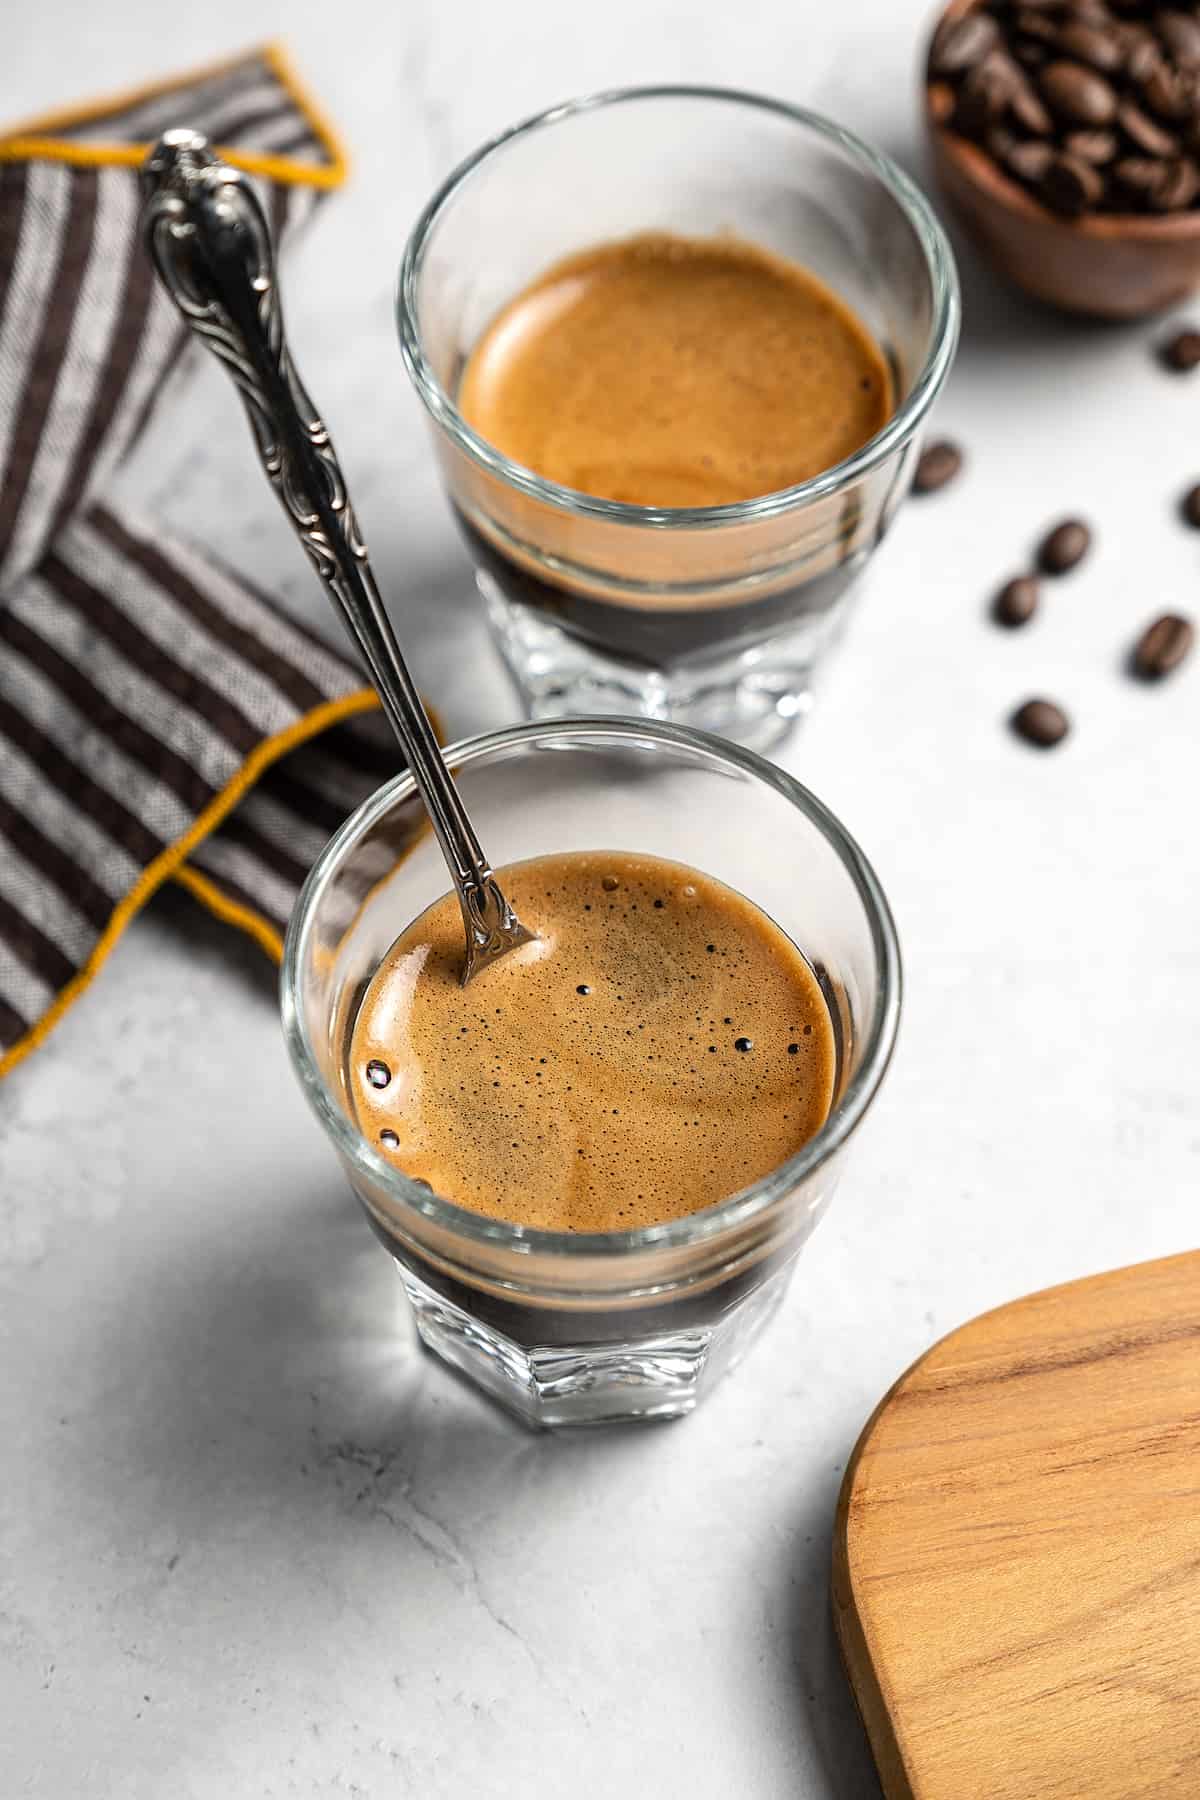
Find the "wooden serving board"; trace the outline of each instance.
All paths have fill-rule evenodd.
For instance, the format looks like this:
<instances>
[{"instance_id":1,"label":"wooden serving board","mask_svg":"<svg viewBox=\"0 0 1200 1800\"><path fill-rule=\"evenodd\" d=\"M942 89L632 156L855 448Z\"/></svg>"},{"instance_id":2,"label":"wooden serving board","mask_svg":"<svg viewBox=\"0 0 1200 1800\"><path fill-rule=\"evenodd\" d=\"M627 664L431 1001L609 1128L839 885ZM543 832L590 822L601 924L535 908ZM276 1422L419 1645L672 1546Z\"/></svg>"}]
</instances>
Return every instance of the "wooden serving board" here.
<instances>
[{"instance_id":1,"label":"wooden serving board","mask_svg":"<svg viewBox=\"0 0 1200 1800\"><path fill-rule=\"evenodd\" d=\"M838 1636L888 1800L1192 1800L1200 1795L1200 1254L1187 1254L1048 1290L979 1317L937 1345L899 1380L865 1427L845 1476L834 1535L833 1601Z\"/></svg>"}]
</instances>

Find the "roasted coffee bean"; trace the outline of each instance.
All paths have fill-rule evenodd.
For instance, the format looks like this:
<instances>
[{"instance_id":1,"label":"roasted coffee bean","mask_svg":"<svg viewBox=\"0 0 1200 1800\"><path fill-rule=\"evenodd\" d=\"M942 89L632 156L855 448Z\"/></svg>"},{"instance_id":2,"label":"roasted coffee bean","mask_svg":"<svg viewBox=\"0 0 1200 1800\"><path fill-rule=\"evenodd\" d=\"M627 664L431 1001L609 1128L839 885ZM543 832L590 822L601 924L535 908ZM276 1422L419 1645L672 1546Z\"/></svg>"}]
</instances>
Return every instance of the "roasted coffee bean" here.
<instances>
[{"instance_id":1,"label":"roasted coffee bean","mask_svg":"<svg viewBox=\"0 0 1200 1800\"><path fill-rule=\"evenodd\" d=\"M1065 147L1067 154L1095 166L1103 166L1112 162L1118 153L1118 139L1112 131L1097 129L1075 131L1068 134L1065 140Z\"/></svg>"},{"instance_id":2,"label":"roasted coffee bean","mask_svg":"<svg viewBox=\"0 0 1200 1800\"><path fill-rule=\"evenodd\" d=\"M1143 158L1123 158L1114 165L1112 172L1113 183L1128 204L1148 206L1162 179L1164 164L1157 159Z\"/></svg>"},{"instance_id":3,"label":"roasted coffee bean","mask_svg":"<svg viewBox=\"0 0 1200 1800\"><path fill-rule=\"evenodd\" d=\"M1200 331L1185 328L1166 341L1161 350L1161 359L1166 367L1174 372L1190 372L1200 365Z\"/></svg>"},{"instance_id":4,"label":"roasted coffee bean","mask_svg":"<svg viewBox=\"0 0 1200 1800\"><path fill-rule=\"evenodd\" d=\"M995 164L1032 190L1047 206L1068 218L1103 212L1180 213L1200 208L1200 1L1172 0L1154 8L1145 0L978 0L977 6L938 27L930 57L930 70L947 78L930 86L929 109L935 123L947 122L982 145Z\"/></svg>"},{"instance_id":5,"label":"roasted coffee bean","mask_svg":"<svg viewBox=\"0 0 1200 1800\"><path fill-rule=\"evenodd\" d=\"M941 489L957 476L963 464L963 455L958 446L947 440L942 440L934 443L924 450L918 460L913 480L913 491L918 494L930 493Z\"/></svg>"},{"instance_id":6,"label":"roasted coffee bean","mask_svg":"<svg viewBox=\"0 0 1200 1800\"><path fill-rule=\"evenodd\" d=\"M1121 45L1114 34L1086 21L1069 21L1058 32L1058 44L1068 56L1103 72L1110 73L1120 68L1124 59Z\"/></svg>"},{"instance_id":7,"label":"roasted coffee bean","mask_svg":"<svg viewBox=\"0 0 1200 1800\"><path fill-rule=\"evenodd\" d=\"M955 115L955 126L969 136L979 135L989 126L1000 121L1008 108L1013 89L1013 81L1009 67L988 60L970 69L958 90Z\"/></svg>"},{"instance_id":8,"label":"roasted coffee bean","mask_svg":"<svg viewBox=\"0 0 1200 1800\"><path fill-rule=\"evenodd\" d=\"M1178 153L1179 143L1177 138L1154 120L1131 100L1126 99L1119 105L1116 116L1116 123L1137 150L1147 156L1165 158Z\"/></svg>"},{"instance_id":9,"label":"roasted coffee bean","mask_svg":"<svg viewBox=\"0 0 1200 1800\"><path fill-rule=\"evenodd\" d=\"M1006 165L1018 178L1031 184L1037 184L1042 180L1054 155L1053 147L1043 140L1025 140L1016 142L1005 158Z\"/></svg>"},{"instance_id":10,"label":"roasted coffee bean","mask_svg":"<svg viewBox=\"0 0 1200 1800\"><path fill-rule=\"evenodd\" d=\"M1064 520L1045 535L1037 548L1037 565L1047 574L1060 575L1076 567L1086 554L1091 544L1091 531L1083 521L1076 519Z\"/></svg>"},{"instance_id":11,"label":"roasted coffee bean","mask_svg":"<svg viewBox=\"0 0 1200 1800\"><path fill-rule=\"evenodd\" d=\"M1021 705L1011 716L1010 723L1013 730L1027 742L1039 748L1049 748L1058 744L1068 733L1070 726L1067 716L1055 703L1041 698L1033 698Z\"/></svg>"},{"instance_id":12,"label":"roasted coffee bean","mask_svg":"<svg viewBox=\"0 0 1200 1800\"><path fill-rule=\"evenodd\" d=\"M1157 116L1170 122L1186 120L1193 111L1193 90L1180 73L1160 63L1140 84L1141 96L1148 108Z\"/></svg>"},{"instance_id":13,"label":"roasted coffee bean","mask_svg":"<svg viewBox=\"0 0 1200 1800\"><path fill-rule=\"evenodd\" d=\"M1009 112L1016 123L1032 137L1048 137L1053 131L1053 119L1032 83L1022 70L1017 69L1019 79L1012 84L1007 101Z\"/></svg>"},{"instance_id":14,"label":"roasted coffee bean","mask_svg":"<svg viewBox=\"0 0 1200 1800\"><path fill-rule=\"evenodd\" d=\"M1057 22L1045 12L1035 11L1025 7L1017 12L1014 22L1015 30L1026 37L1049 47L1056 46L1059 38L1059 28Z\"/></svg>"},{"instance_id":15,"label":"roasted coffee bean","mask_svg":"<svg viewBox=\"0 0 1200 1800\"><path fill-rule=\"evenodd\" d=\"M992 611L995 621L1007 627L1016 628L1026 624L1035 615L1039 600L1039 588L1036 579L1031 576L1019 576L1008 581L999 591L994 599Z\"/></svg>"},{"instance_id":16,"label":"roasted coffee bean","mask_svg":"<svg viewBox=\"0 0 1200 1800\"><path fill-rule=\"evenodd\" d=\"M999 163L1006 163L1010 154L1019 141L1011 130L1002 125L996 125L989 128L984 134L983 143L990 156Z\"/></svg>"},{"instance_id":17,"label":"roasted coffee bean","mask_svg":"<svg viewBox=\"0 0 1200 1800\"><path fill-rule=\"evenodd\" d=\"M1134 671L1144 680L1160 680L1184 662L1192 647L1195 633L1192 623L1181 615L1167 614L1161 616L1145 629L1135 645L1132 658Z\"/></svg>"},{"instance_id":18,"label":"roasted coffee bean","mask_svg":"<svg viewBox=\"0 0 1200 1800\"><path fill-rule=\"evenodd\" d=\"M1164 165L1161 179L1149 195L1149 202L1152 209L1161 212L1175 212L1191 206L1200 190L1200 172L1188 158L1178 158Z\"/></svg>"},{"instance_id":19,"label":"roasted coffee bean","mask_svg":"<svg viewBox=\"0 0 1200 1800\"><path fill-rule=\"evenodd\" d=\"M935 34L930 55L930 70L935 76L961 74L981 61L1000 40L1000 31L994 19L986 12L972 11L962 17L944 20Z\"/></svg>"},{"instance_id":20,"label":"roasted coffee bean","mask_svg":"<svg viewBox=\"0 0 1200 1800\"><path fill-rule=\"evenodd\" d=\"M1140 33L1127 42L1125 57L1125 66L1128 77L1141 87L1153 74L1163 67L1163 59L1160 47L1148 33Z\"/></svg>"},{"instance_id":21,"label":"roasted coffee bean","mask_svg":"<svg viewBox=\"0 0 1200 1800\"><path fill-rule=\"evenodd\" d=\"M1186 523L1195 529L1200 529L1200 484L1196 484L1185 493L1180 504L1181 514Z\"/></svg>"},{"instance_id":22,"label":"roasted coffee bean","mask_svg":"<svg viewBox=\"0 0 1200 1800\"><path fill-rule=\"evenodd\" d=\"M1200 68L1200 23L1193 17L1178 11L1161 11L1156 15L1154 23L1158 35L1175 63L1182 68Z\"/></svg>"},{"instance_id":23,"label":"roasted coffee bean","mask_svg":"<svg viewBox=\"0 0 1200 1800\"><path fill-rule=\"evenodd\" d=\"M1112 86L1098 73L1078 63L1065 60L1057 60L1048 64L1038 73L1038 85L1041 94L1053 113L1072 124L1091 126L1107 126L1114 119L1117 107L1117 95Z\"/></svg>"},{"instance_id":24,"label":"roasted coffee bean","mask_svg":"<svg viewBox=\"0 0 1200 1800\"><path fill-rule=\"evenodd\" d=\"M1041 195L1054 210L1068 217L1076 217L1097 204L1105 189L1104 178L1092 164L1067 154L1060 154L1052 157L1041 183Z\"/></svg>"}]
</instances>

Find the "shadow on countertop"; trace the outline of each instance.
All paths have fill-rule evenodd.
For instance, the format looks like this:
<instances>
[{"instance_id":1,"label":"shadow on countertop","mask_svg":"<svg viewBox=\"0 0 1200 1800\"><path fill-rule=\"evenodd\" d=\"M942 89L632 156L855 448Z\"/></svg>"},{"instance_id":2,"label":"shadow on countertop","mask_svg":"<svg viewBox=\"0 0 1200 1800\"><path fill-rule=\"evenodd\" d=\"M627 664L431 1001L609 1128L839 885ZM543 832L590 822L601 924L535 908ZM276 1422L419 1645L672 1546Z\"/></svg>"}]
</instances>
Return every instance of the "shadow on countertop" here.
<instances>
[{"instance_id":1,"label":"shadow on countertop","mask_svg":"<svg viewBox=\"0 0 1200 1800\"><path fill-rule=\"evenodd\" d=\"M797 1700L814 1759L822 1767L833 1800L881 1800L882 1791L861 1720L840 1656L833 1625L830 1596L831 1535L840 1473L816 1496L795 1534L792 1558L797 1577L793 1596L790 1629L792 1699Z\"/></svg>"}]
</instances>

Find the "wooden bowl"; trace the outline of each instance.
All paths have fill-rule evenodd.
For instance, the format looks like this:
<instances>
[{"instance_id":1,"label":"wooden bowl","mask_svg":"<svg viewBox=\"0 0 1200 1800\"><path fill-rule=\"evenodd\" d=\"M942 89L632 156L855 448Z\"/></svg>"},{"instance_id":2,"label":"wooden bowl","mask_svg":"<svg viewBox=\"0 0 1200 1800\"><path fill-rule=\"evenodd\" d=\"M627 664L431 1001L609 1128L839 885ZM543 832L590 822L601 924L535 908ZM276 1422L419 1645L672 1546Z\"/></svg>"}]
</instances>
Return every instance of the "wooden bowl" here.
<instances>
[{"instance_id":1,"label":"wooden bowl","mask_svg":"<svg viewBox=\"0 0 1200 1800\"><path fill-rule=\"evenodd\" d=\"M924 106L936 177L949 204L976 245L1002 274L1030 295L1070 312L1108 319L1130 319L1160 311L1178 302L1200 285L1200 208L1163 216L1100 214L1070 220L1052 212L998 166L982 148L951 129L937 114L926 81ZM941 17L953 18L973 9L977 0L952 0Z\"/></svg>"}]
</instances>

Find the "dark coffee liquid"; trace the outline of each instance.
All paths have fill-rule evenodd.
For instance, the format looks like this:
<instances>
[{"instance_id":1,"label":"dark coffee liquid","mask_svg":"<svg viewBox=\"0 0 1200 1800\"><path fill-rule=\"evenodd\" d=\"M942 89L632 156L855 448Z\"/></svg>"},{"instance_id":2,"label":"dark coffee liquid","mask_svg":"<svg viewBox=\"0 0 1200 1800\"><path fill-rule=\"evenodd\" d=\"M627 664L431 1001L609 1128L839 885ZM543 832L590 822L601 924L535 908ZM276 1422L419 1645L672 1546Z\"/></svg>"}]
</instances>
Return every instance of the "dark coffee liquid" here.
<instances>
[{"instance_id":1,"label":"dark coffee liquid","mask_svg":"<svg viewBox=\"0 0 1200 1800\"><path fill-rule=\"evenodd\" d=\"M821 571L763 594L724 604L689 605L686 598L674 597L658 605L642 601L635 606L600 596L534 571L506 554L472 525L456 505L455 517L473 558L507 601L534 609L564 631L612 657L653 668L703 663L771 638L804 618L815 618L830 611L852 583L881 533L882 522L867 530L859 505L851 501L846 508L841 546L823 556Z\"/></svg>"}]
</instances>

